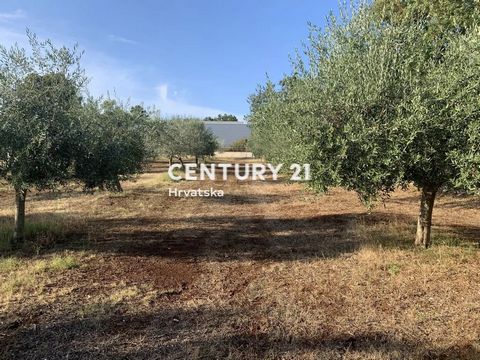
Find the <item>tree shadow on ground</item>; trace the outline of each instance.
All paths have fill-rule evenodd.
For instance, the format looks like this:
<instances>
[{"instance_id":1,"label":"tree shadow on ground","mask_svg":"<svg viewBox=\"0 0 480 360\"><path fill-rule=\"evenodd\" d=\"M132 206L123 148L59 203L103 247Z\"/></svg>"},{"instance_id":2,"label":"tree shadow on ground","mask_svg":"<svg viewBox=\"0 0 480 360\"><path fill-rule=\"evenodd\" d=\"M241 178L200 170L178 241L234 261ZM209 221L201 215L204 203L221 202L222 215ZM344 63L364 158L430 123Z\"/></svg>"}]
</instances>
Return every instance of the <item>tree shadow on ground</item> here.
<instances>
[{"instance_id":1,"label":"tree shadow on ground","mask_svg":"<svg viewBox=\"0 0 480 360\"><path fill-rule=\"evenodd\" d=\"M222 197L215 198L213 197L205 197L203 200L207 202L211 202L213 204L223 203L236 204L263 204L280 203L289 199L290 197L287 195L273 194L247 194L249 195L241 194L226 194Z\"/></svg>"},{"instance_id":2,"label":"tree shadow on ground","mask_svg":"<svg viewBox=\"0 0 480 360\"><path fill-rule=\"evenodd\" d=\"M455 196L451 201L445 202L442 203L441 206L448 209L476 209L480 210L480 196Z\"/></svg>"},{"instance_id":3,"label":"tree shadow on ground","mask_svg":"<svg viewBox=\"0 0 480 360\"><path fill-rule=\"evenodd\" d=\"M365 246L377 246L385 248L413 248L413 240L415 232L415 217L402 214L377 212L372 214L350 213L322 215L305 218L275 218L258 215L246 216L192 216L184 218L161 218L137 217L78 220L74 217L51 213L31 214L27 215L27 224L41 231L31 241L37 241L44 251L50 249L54 251L61 249L89 249L103 253L139 256L152 256L164 258L210 261L250 260L283 261L306 260L320 258L333 258L353 253ZM441 240L443 245L476 244L480 238L480 227L452 225L433 227L433 237ZM0 217L0 223L13 224L13 220L9 217ZM273 194L270 201L275 202L280 200ZM27 255L33 253L27 251L22 255Z\"/></svg>"},{"instance_id":4,"label":"tree shadow on ground","mask_svg":"<svg viewBox=\"0 0 480 360\"><path fill-rule=\"evenodd\" d=\"M322 257L334 257L355 251L359 244L349 233L351 223L354 218L353 214L322 216L306 219L284 219L268 218L261 216L242 217L224 216L204 216L163 220L163 224L156 219L139 218L115 220L93 224L95 228L108 228L107 232L98 236L94 247L98 250L140 256L155 256L180 259L191 258L199 260L219 261L242 260L271 260L275 261L298 260Z\"/></svg>"},{"instance_id":5,"label":"tree shadow on ground","mask_svg":"<svg viewBox=\"0 0 480 360\"><path fill-rule=\"evenodd\" d=\"M367 245L373 245L388 248L413 248L414 224L415 219L407 215L386 213L369 214L347 213L348 214L324 215L306 218L270 218L263 216L201 216L158 220L153 218L129 218L91 221L90 227L105 230L97 233L96 240L92 247L98 251L139 256L153 256L176 259L189 259L213 261L254 260L287 261L321 258L333 258L352 253ZM469 227L455 226L434 228L434 233L456 236L472 243L480 238L480 227ZM364 231L359 230L359 224L364 224Z\"/></svg>"},{"instance_id":6,"label":"tree shadow on ground","mask_svg":"<svg viewBox=\"0 0 480 360\"><path fill-rule=\"evenodd\" d=\"M260 358L294 358L306 353L314 358L343 359L347 353L355 358L466 359L479 359L480 351L471 344L456 347L444 348L429 344L426 338L414 338L404 334L397 337L392 334L375 331L361 332L349 334L339 333L334 330L316 337L308 337L287 333L281 336L271 333L267 329L261 330L251 325L256 321L251 309L219 310L206 307L191 309L159 309L144 313L126 314L119 308L113 308L79 318L66 313L35 326L25 325L8 331L0 340L0 355L5 359L65 359L198 359L241 358L245 359ZM4 333L5 329L0 329Z\"/></svg>"},{"instance_id":7,"label":"tree shadow on ground","mask_svg":"<svg viewBox=\"0 0 480 360\"><path fill-rule=\"evenodd\" d=\"M453 194L448 192L446 193L440 194L437 196L436 203L434 210L435 215L435 210L439 207L447 209L464 209L468 210L479 209L480 211L480 196L470 195ZM392 197L388 199L388 203L399 204L416 204L420 205L420 193L401 197Z\"/></svg>"}]
</instances>

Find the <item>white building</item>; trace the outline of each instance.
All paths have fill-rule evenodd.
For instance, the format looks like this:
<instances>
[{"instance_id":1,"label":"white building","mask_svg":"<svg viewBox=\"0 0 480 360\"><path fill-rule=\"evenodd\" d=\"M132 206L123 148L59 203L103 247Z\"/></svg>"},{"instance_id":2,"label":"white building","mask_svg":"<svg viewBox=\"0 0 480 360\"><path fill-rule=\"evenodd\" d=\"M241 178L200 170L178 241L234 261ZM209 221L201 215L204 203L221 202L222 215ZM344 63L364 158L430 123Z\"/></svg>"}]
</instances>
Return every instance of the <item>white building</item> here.
<instances>
[{"instance_id":1,"label":"white building","mask_svg":"<svg viewBox=\"0 0 480 360\"><path fill-rule=\"evenodd\" d=\"M225 147L229 146L234 142L241 139L250 138L251 130L248 124L239 122L219 121L204 121L206 127L211 130L218 139L221 147Z\"/></svg>"}]
</instances>

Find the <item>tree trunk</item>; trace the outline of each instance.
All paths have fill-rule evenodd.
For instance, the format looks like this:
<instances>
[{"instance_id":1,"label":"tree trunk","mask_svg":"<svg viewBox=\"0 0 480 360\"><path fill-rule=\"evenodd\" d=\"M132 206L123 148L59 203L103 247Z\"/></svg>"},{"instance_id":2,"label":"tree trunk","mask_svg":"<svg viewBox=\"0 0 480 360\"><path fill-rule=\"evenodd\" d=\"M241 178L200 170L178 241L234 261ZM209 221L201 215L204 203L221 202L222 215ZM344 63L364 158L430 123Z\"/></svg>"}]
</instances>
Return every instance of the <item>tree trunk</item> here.
<instances>
[{"instance_id":1,"label":"tree trunk","mask_svg":"<svg viewBox=\"0 0 480 360\"><path fill-rule=\"evenodd\" d=\"M198 165L199 163L198 156L195 155L195 164Z\"/></svg>"},{"instance_id":2,"label":"tree trunk","mask_svg":"<svg viewBox=\"0 0 480 360\"><path fill-rule=\"evenodd\" d=\"M184 168L184 163L181 157L178 157L179 160L181 164L182 168Z\"/></svg>"},{"instance_id":3,"label":"tree trunk","mask_svg":"<svg viewBox=\"0 0 480 360\"><path fill-rule=\"evenodd\" d=\"M169 165L170 167L173 163L173 156L170 156L169 159Z\"/></svg>"},{"instance_id":4,"label":"tree trunk","mask_svg":"<svg viewBox=\"0 0 480 360\"><path fill-rule=\"evenodd\" d=\"M16 211L15 214L15 226L14 233L12 239L12 247L15 248L20 244L24 243L25 233L25 205L26 195L27 191L22 189L16 189L15 192Z\"/></svg>"},{"instance_id":5,"label":"tree trunk","mask_svg":"<svg viewBox=\"0 0 480 360\"><path fill-rule=\"evenodd\" d=\"M415 246L421 246L427 248L431 245L431 224L433 208L436 194L437 190L428 189L423 187L422 192L420 208L417 225L417 230L415 242Z\"/></svg>"},{"instance_id":6,"label":"tree trunk","mask_svg":"<svg viewBox=\"0 0 480 360\"><path fill-rule=\"evenodd\" d=\"M114 183L115 192L123 192L123 188L122 187L119 179L117 177Z\"/></svg>"}]
</instances>

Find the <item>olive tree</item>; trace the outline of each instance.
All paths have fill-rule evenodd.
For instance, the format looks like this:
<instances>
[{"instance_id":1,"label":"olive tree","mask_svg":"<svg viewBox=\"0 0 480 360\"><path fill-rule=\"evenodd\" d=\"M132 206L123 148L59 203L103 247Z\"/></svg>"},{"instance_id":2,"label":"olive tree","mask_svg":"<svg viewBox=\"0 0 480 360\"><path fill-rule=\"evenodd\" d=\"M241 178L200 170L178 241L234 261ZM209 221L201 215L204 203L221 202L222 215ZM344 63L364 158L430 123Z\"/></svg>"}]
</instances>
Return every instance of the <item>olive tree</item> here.
<instances>
[{"instance_id":1,"label":"olive tree","mask_svg":"<svg viewBox=\"0 0 480 360\"><path fill-rule=\"evenodd\" d=\"M79 139L79 150L75 158L74 177L82 182L87 190L92 190L96 188L119 192L123 190L120 181L129 179L142 171L151 157L147 143L146 133L149 129L149 118L147 113L140 105L128 110L113 100L99 100L89 99L84 105L81 117L81 134Z\"/></svg>"},{"instance_id":2,"label":"olive tree","mask_svg":"<svg viewBox=\"0 0 480 360\"><path fill-rule=\"evenodd\" d=\"M15 188L16 207L14 236L12 240L14 245L23 241L25 221L25 202L28 190L35 188L40 190L54 187L70 178L72 173L72 162L75 152L75 140L78 128L77 115L81 102L80 91L85 81L83 72L79 65L80 54L75 49L55 48L50 41L40 42L33 33L27 32L31 48L28 52L16 45L8 49L0 45L0 176Z\"/></svg>"},{"instance_id":3,"label":"olive tree","mask_svg":"<svg viewBox=\"0 0 480 360\"><path fill-rule=\"evenodd\" d=\"M182 129L181 136L185 145L185 152L189 155L194 157L197 164L200 157L213 156L218 147L218 143L213 133L207 128L203 122L196 120L183 120L181 128Z\"/></svg>"},{"instance_id":4,"label":"olive tree","mask_svg":"<svg viewBox=\"0 0 480 360\"><path fill-rule=\"evenodd\" d=\"M190 118L177 117L172 119L159 121L157 126L159 150L160 154L168 157L171 165L173 158L177 158L183 165L183 159L188 156L195 157L195 161L198 162L198 157L213 156L218 147L218 141L212 132L208 129L202 121Z\"/></svg>"},{"instance_id":5,"label":"olive tree","mask_svg":"<svg viewBox=\"0 0 480 360\"><path fill-rule=\"evenodd\" d=\"M156 128L158 149L158 152L160 155L168 157L170 166L173 162L173 159L176 158L183 164L183 159L186 155L186 145L184 142L182 135L181 120L175 119L169 120L158 120Z\"/></svg>"},{"instance_id":6,"label":"olive tree","mask_svg":"<svg viewBox=\"0 0 480 360\"><path fill-rule=\"evenodd\" d=\"M252 126L253 138L267 158L310 162L312 167L312 187L321 190L338 185L357 191L363 201L369 203L378 196L386 196L398 187L405 187L412 183L421 190L420 210L417 227L416 244L429 247L432 212L436 195L440 190L460 188L478 192L480 175L479 166L479 139L480 51L479 33L476 27L467 28L463 31L450 31L433 41L424 22L404 22L397 24L381 21L368 5L354 10L353 16L340 19L331 18L328 27L323 31L312 27L308 45L305 50L305 57L299 56L294 60L292 74L284 78L278 88L268 83L251 98L251 112L249 119Z\"/></svg>"}]
</instances>

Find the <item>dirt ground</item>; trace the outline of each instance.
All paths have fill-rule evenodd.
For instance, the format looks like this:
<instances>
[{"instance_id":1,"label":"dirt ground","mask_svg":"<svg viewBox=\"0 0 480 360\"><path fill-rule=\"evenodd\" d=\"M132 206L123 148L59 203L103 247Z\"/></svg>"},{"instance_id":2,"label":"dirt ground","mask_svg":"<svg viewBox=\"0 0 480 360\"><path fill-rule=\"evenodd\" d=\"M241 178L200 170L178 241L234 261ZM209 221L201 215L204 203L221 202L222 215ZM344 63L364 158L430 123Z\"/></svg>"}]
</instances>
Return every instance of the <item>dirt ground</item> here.
<instances>
[{"instance_id":1,"label":"dirt ground","mask_svg":"<svg viewBox=\"0 0 480 360\"><path fill-rule=\"evenodd\" d=\"M28 222L50 224L52 234L35 240L39 245L29 252L6 254L0 263L0 359L394 359L480 359L480 198L440 196L434 211L433 248L419 251L412 246L419 195L414 189L399 191L369 214L353 193L335 189L325 195L314 195L301 185L284 182L171 182L164 176L165 164L157 163L136 181L124 184L125 191L120 194L98 193L89 196L76 189L54 193L30 194L27 206ZM224 189L224 198L177 198L168 196L168 187L183 189ZM0 190L0 220L8 225L12 218L13 194L9 189ZM56 234L56 223L68 229Z\"/></svg>"}]
</instances>

